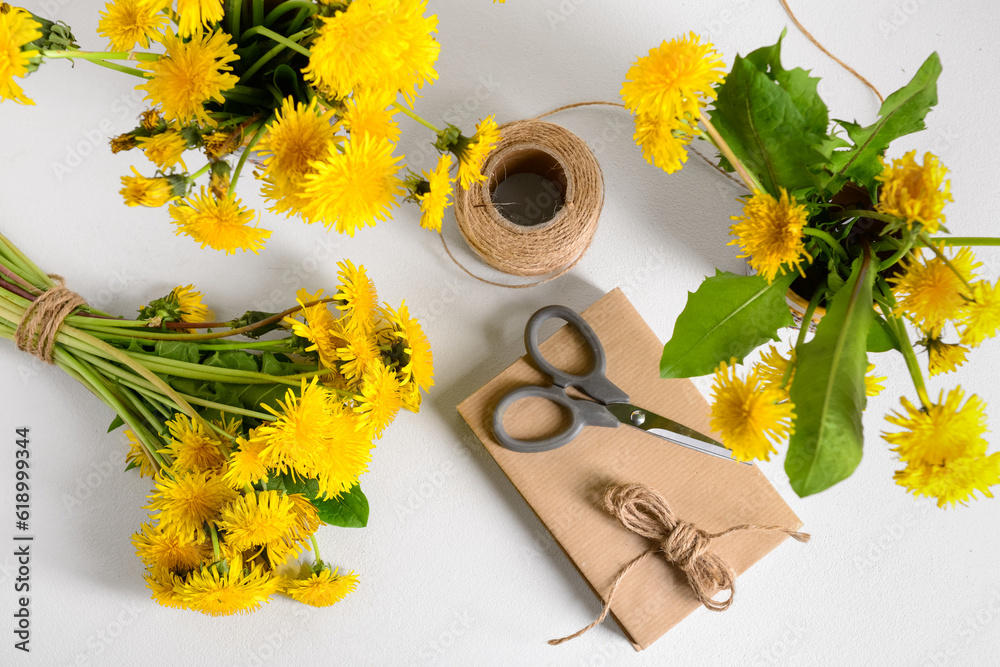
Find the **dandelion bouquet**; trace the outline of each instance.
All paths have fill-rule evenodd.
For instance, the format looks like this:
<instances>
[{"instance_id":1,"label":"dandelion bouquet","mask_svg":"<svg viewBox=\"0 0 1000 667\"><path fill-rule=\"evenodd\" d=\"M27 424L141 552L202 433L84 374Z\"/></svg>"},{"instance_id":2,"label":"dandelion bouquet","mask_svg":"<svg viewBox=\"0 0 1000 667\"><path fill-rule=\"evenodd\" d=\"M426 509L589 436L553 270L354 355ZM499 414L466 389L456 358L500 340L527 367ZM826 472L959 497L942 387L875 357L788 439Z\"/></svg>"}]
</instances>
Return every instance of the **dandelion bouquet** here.
<instances>
[{"instance_id":1,"label":"dandelion bouquet","mask_svg":"<svg viewBox=\"0 0 1000 667\"><path fill-rule=\"evenodd\" d=\"M254 212L236 198L236 184L252 154L261 168L253 174L272 210L351 235L358 229L386 219L402 199L418 203L423 227L438 231L457 179L464 189L483 179L481 164L500 136L492 116L482 119L469 137L453 124L439 129L412 110L420 88L437 80L437 16L426 16L426 0L284 0L114 0L102 11L98 32L110 42L109 51L81 51L68 26L43 19L23 9L0 2L0 99L32 104L17 81L51 60L80 59L142 79L136 87L151 104L136 127L111 140L112 152L140 150L151 164L122 177L122 195L127 206L168 207L177 235L188 235L203 246L233 254L238 249L258 252L272 232L256 225ZM420 173L412 172L394 152L401 132L395 114L402 113L434 132L433 146L441 153L437 162ZM204 164L188 169L194 159Z\"/></svg>"},{"instance_id":2,"label":"dandelion bouquet","mask_svg":"<svg viewBox=\"0 0 1000 667\"><path fill-rule=\"evenodd\" d=\"M191 286L180 287L140 308L136 320L117 319L94 309L45 273L0 235L0 336L16 340L20 347L68 372L118 414L109 430L125 425L128 442L127 467L153 480L146 506L151 518L132 536L137 555L146 565L145 580L159 604L217 615L251 611L278 592L316 607L333 604L356 587L355 573L342 574L321 558L314 534L321 525L365 526L369 505L357 482L371 458L371 448L401 408L418 412L422 393L433 384L432 354L419 323L410 317L405 303L396 309L378 304L376 291L364 268L345 261L339 265L341 283L334 295L299 293L297 305L281 313L249 312L230 322L208 322L209 312ZM288 563L311 549L313 562Z\"/></svg>"},{"instance_id":3,"label":"dandelion bouquet","mask_svg":"<svg viewBox=\"0 0 1000 667\"><path fill-rule=\"evenodd\" d=\"M889 160L885 153L894 139L925 128L924 117L937 101L936 83L942 67L933 53L908 84L885 99L876 122L868 126L829 119L827 107L817 94L817 80L801 69L785 69L780 62L781 41L736 59L728 75L714 48L693 34L656 47L633 64L621 89L625 105L635 116L635 138L648 161L672 173L687 160L687 146L696 136L706 136L721 153L721 167L737 173L750 191L730 232L755 275L745 276L719 272L690 294L660 361L661 376L675 378L715 374L711 398L712 424L740 460L766 459L787 441L785 468L794 491L803 496L822 491L852 475L863 454L862 416L867 398L881 390L868 355L892 351L902 354L915 388L916 404L906 397L885 420L898 429L881 433L905 466L894 473L895 482L915 494L936 498L939 506L962 503L1000 483L1000 453L987 454L985 403L957 387L933 399L925 387L923 363L931 376L955 371L969 351L1000 330L1000 285L979 276L971 245L1000 245L1000 239L949 237L942 208L951 198L945 169L930 152L919 163L914 152ZM802 303L802 321L792 348L784 351L768 341L778 340L778 329L794 324L787 300ZM762 354L744 373L735 368L760 347Z\"/></svg>"}]
</instances>

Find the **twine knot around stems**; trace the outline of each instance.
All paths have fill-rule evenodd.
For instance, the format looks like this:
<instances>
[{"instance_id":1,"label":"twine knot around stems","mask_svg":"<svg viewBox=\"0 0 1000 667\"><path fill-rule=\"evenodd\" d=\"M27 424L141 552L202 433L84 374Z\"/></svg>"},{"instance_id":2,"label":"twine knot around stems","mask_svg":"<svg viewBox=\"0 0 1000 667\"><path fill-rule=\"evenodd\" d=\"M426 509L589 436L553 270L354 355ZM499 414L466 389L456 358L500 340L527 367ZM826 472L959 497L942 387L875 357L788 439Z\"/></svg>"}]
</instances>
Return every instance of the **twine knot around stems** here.
<instances>
[{"instance_id":1,"label":"twine knot around stems","mask_svg":"<svg viewBox=\"0 0 1000 667\"><path fill-rule=\"evenodd\" d=\"M658 552L684 572L693 591L703 605L711 611L725 611L732 603L735 591L736 573L726 561L710 550L711 540L736 531L748 530L782 532L801 542L809 542L810 535L779 526L748 524L738 525L717 533L709 533L676 516L662 494L648 486L633 483L608 487L603 499L603 506L630 531L654 541L656 545L635 558L621 569L608 592L602 612L595 621L572 635L548 641L549 645L557 645L581 635L602 622L609 612L616 590L628 572L649 556ZM729 591L728 597L723 600L714 600L713 596L722 591Z\"/></svg>"},{"instance_id":2,"label":"twine knot around stems","mask_svg":"<svg viewBox=\"0 0 1000 667\"><path fill-rule=\"evenodd\" d=\"M63 322L76 308L86 305L86 300L64 286L64 280L61 276L49 274L56 284L33 300L24 313L15 333L15 342L18 349L26 352L49 364L54 364L53 356L56 336Z\"/></svg>"}]
</instances>

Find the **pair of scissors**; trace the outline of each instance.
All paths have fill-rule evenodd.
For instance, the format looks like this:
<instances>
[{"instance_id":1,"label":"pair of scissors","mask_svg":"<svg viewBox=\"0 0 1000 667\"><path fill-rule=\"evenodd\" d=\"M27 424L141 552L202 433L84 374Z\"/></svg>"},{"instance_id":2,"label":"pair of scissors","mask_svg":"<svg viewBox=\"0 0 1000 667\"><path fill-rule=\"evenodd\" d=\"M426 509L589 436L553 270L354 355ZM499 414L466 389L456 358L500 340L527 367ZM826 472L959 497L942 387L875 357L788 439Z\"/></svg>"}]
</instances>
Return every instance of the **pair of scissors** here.
<instances>
[{"instance_id":1,"label":"pair of scissors","mask_svg":"<svg viewBox=\"0 0 1000 667\"><path fill-rule=\"evenodd\" d=\"M543 308L534 313L528 321L525 331L525 344L528 355L535 365L552 379L553 386L525 386L515 389L503 397L496 406L493 417L493 431L498 442L511 451L527 453L550 451L569 443L587 426L615 428L622 424L633 426L672 443L733 461L732 452L721 443L675 421L630 404L630 397L606 377L606 355L598 337L592 328L574 311L564 306L552 305ZM503 419L506 410L517 401L534 397L546 399L567 409L573 420L566 430L553 436L537 440L523 440L512 437L504 430ZM546 360L539 349L539 330L542 323L550 319L562 319L577 330L589 347L594 363L589 371L581 375L570 374L557 368ZM594 401L572 398L565 392L571 385L587 394Z\"/></svg>"}]
</instances>

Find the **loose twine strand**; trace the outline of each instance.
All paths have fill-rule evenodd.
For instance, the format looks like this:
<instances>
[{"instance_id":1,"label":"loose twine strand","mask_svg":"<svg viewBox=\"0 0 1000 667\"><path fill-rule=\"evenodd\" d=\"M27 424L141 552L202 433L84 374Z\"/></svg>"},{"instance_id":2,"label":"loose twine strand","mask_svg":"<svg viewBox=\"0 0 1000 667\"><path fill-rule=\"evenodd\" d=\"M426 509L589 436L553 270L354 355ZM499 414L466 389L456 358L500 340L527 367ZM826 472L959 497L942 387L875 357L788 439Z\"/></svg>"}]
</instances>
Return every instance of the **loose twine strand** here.
<instances>
[{"instance_id":1,"label":"loose twine strand","mask_svg":"<svg viewBox=\"0 0 1000 667\"><path fill-rule=\"evenodd\" d=\"M521 258L535 258L537 266L549 267L544 273L557 272L541 280L518 284L501 283L483 278L472 272L455 257L448 245L443 233L438 234L448 258L468 275L481 282L494 286L515 289L527 288L543 284L562 276L577 265L589 248L593 236L593 231L578 244L573 238L568 239L571 250L578 251L571 261L553 264L551 257L531 254L538 252L536 246L518 248L522 253ZM884 103L884 98L877 88L863 76L823 46L799 20L794 13L786 0L779 0L790 18L803 35L825 54L854 76L866 86ZM602 105L624 108L624 104L605 101L587 101L564 105L536 116L528 121L518 121L524 123L538 120L566 110L587 106ZM500 258L490 258L482 255L483 247L473 248L492 266L502 272L516 276L537 275L537 273L523 273L515 266L509 266ZM728 179L741 187L746 188L743 183L697 150L692 145L691 150L702 160ZM459 225L461 231L468 241L465 231L471 225L481 227L482 216L475 216L465 226ZM541 245L544 249L552 250L552 243L544 239ZM561 247L555 255L560 258L566 256ZM492 202L487 199L486 203L492 208ZM488 174L488 179L492 179L494 175ZM456 218L459 215L456 207Z\"/></svg>"},{"instance_id":2,"label":"loose twine strand","mask_svg":"<svg viewBox=\"0 0 1000 667\"><path fill-rule=\"evenodd\" d=\"M57 284L41 294L30 304L23 315L15 333L15 342L18 349L27 352L49 364L54 364L53 356L56 336L65 319L78 307L86 305L86 301L79 295L64 286L64 279L60 276L51 273L50 276Z\"/></svg>"},{"instance_id":3,"label":"loose twine strand","mask_svg":"<svg viewBox=\"0 0 1000 667\"><path fill-rule=\"evenodd\" d=\"M717 533L708 533L675 515L663 495L648 486L633 483L609 487L603 499L603 506L630 531L655 541L656 545L631 561L620 570L608 592L602 612L592 623L573 634L559 639L548 640L550 645L557 645L578 637L602 622L609 613L616 591L627 574L650 555L661 552L666 560L682 570L699 601L711 611L725 611L732 604L735 593L735 572L727 562L709 549L712 540L737 531L761 531L782 532L801 542L809 542L810 535L779 526L752 524L737 525ZM713 596L722 591L729 591L728 598L716 601Z\"/></svg>"}]
</instances>

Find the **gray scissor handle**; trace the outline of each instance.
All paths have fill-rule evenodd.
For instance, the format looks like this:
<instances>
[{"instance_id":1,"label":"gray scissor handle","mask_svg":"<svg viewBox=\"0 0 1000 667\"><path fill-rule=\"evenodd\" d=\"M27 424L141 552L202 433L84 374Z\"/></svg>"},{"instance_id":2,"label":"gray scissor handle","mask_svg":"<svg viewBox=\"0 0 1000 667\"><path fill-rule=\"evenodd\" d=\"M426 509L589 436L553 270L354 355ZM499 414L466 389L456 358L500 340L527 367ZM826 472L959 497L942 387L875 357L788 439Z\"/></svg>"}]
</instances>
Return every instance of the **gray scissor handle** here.
<instances>
[{"instance_id":1,"label":"gray scissor handle","mask_svg":"<svg viewBox=\"0 0 1000 667\"><path fill-rule=\"evenodd\" d=\"M525 331L525 344L528 355L538 368L550 376L554 384L564 388L570 386L578 388L595 400L604 404L629 402L629 396L605 377L606 365L606 354L595 332L583 318L570 308L559 305L551 305L538 310L529 318ZM545 359L539 348L539 331L542 324L546 321L554 318L564 320L578 331L587 344L593 356L594 366L587 373L580 375L568 373L557 368Z\"/></svg>"},{"instance_id":2,"label":"gray scissor handle","mask_svg":"<svg viewBox=\"0 0 1000 667\"><path fill-rule=\"evenodd\" d=\"M542 387L529 385L515 389L502 398L494 410L493 429L497 441L506 448L516 452L529 453L549 451L566 444L573 440L585 426L617 427L620 423L616 417L601 404L569 397L562 388L555 386ZM520 400L531 397L544 398L567 408L572 416L572 422L566 430L554 436L538 440L521 440L510 436L505 430L503 423L504 414L511 405Z\"/></svg>"}]
</instances>

